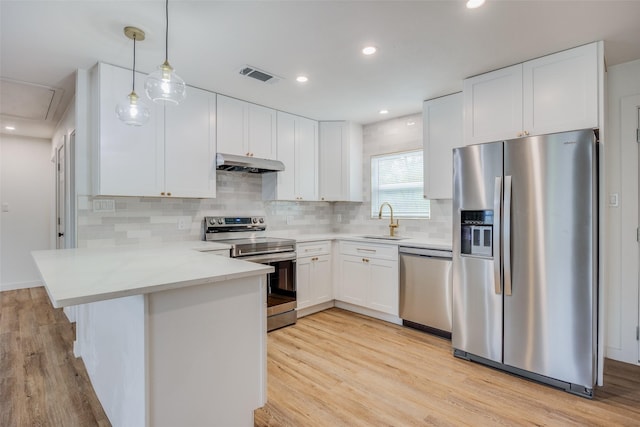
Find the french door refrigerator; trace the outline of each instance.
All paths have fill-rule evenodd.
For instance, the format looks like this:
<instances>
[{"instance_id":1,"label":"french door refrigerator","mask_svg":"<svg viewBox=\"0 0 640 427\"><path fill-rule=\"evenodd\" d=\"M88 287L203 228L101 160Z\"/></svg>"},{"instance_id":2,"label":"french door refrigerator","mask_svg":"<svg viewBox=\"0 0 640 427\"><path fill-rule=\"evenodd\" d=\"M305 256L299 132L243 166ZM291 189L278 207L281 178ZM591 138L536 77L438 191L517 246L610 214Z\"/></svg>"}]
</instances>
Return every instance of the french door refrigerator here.
<instances>
[{"instance_id":1,"label":"french door refrigerator","mask_svg":"<svg viewBox=\"0 0 640 427\"><path fill-rule=\"evenodd\" d=\"M597 377L597 227L598 223L597 138L592 129L468 146L454 150L453 306L452 343L455 356L485 364L555 386L585 397L592 397Z\"/></svg>"}]
</instances>

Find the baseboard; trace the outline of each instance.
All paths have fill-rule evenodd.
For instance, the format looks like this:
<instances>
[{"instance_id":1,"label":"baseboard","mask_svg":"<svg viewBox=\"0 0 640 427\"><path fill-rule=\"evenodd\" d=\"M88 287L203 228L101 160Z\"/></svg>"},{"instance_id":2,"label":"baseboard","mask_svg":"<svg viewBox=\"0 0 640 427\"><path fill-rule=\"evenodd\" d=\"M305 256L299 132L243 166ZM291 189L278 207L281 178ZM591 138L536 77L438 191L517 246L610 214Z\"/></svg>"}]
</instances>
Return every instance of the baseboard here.
<instances>
[{"instance_id":1,"label":"baseboard","mask_svg":"<svg viewBox=\"0 0 640 427\"><path fill-rule=\"evenodd\" d=\"M386 313L381 312L367 308L336 300L335 303L335 307L358 313L364 315L399 325L402 325L402 319L397 316Z\"/></svg>"},{"instance_id":2,"label":"baseboard","mask_svg":"<svg viewBox=\"0 0 640 427\"><path fill-rule=\"evenodd\" d=\"M297 318L299 318L312 314L328 309L334 307L334 300L326 302L312 306L301 309L297 309Z\"/></svg>"},{"instance_id":3,"label":"baseboard","mask_svg":"<svg viewBox=\"0 0 640 427\"><path fill-rule=\"evenodd\" d=\"M43 286L42 281L27 281L23 282L4 283L0 284L0 292L7 291L23 289L39 287Z\"/></svg>"}]
</instances>

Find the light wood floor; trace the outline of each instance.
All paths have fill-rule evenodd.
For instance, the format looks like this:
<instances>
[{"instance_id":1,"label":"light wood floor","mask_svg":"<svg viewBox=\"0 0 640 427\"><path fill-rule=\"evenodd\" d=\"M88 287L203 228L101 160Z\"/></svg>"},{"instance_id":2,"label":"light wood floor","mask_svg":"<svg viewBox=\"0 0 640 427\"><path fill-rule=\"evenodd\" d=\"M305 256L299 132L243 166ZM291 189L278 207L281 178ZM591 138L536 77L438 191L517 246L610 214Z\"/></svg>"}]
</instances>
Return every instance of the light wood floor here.
<instances>
[{"instance_id":1,"label":"light wood floor","mask_svg":"<svg viewBox=\"0 0 640 427\"><path fill-rule=\"evenodd\" d=\"M640 426L640 367L607 360L605 366L605 386L596 390L596 398L590 400L483 366L453 357L449 341L421 332L379 321L338 309L331 309L299 320L297 325L271 332L268 338L268 404L255 412L255 426L457 426L464 425L629 426Z\"/></svg>"},{"instance_id":2,"label":"light wood floor","mask_svg":"<svg viewBox=\"0 0 640 427\"><path fill-rule=\"evenodd\" d=\"M559 426L576 425L640 425L640 367L607 360L605 367L605 386L596 390L596 399L588 400L451 356L450 342L421 332L379 321L338 309L332 309L299 320L298 325L271 332L268 337L268 404L255 412L255 426L312 426L537 425ZM0 292L0 426L106 426L110 425L92 389L83 364L72 355L73 328L60 309L53 309L43 288Z\"/></svg>"},{"instance_id":3,"label":"light wood floor","mask_svg":"<svg viewBox=\"0 0 640 427\"><path fill-rule=\"evenodd\" d=\"M61 309L53 309L43 287L23 290L0 292L0 427L47 426L83 427L88 426L110 426L109 422L91 386L82 361L74 357L72 351L74 336L73 326L69 322Z\"/></svg>"}]
</instances>

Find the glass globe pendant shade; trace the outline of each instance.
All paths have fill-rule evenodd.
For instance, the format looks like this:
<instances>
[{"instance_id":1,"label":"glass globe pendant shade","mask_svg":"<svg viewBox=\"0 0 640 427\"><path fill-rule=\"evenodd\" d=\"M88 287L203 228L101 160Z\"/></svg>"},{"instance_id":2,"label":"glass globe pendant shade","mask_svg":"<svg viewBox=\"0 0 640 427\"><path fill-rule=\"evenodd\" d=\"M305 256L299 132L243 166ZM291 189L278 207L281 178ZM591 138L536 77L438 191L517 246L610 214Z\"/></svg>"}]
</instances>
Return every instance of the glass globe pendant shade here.
<instances>
[{"instance_id":1,"label":"glass globe pendant shade","mask_svg":"<svg viewBox=\"0 0 640 427\"><path fill-rule=\"evenodd\" d=\"M156 69L156 70L147 77L145 84L145 91L149 99L157 103L171 104L176 105L186 98L186 86L184 80L177 75L172 67L166 61Z\"/></svg>"},{"instance_id":2,"label":"glass globe pendant shade","mask_svg":"<svg viewBox=\"0 0 640 427\"><path fill-rule=\"evenodd\" d=\"M140 101L139 98L135 92L131 92L123 101L116 106L116 113L118 118L127 125L136 126L141 126L148 122L151 114L149 107Z\"/></svg>"}]
</instances>

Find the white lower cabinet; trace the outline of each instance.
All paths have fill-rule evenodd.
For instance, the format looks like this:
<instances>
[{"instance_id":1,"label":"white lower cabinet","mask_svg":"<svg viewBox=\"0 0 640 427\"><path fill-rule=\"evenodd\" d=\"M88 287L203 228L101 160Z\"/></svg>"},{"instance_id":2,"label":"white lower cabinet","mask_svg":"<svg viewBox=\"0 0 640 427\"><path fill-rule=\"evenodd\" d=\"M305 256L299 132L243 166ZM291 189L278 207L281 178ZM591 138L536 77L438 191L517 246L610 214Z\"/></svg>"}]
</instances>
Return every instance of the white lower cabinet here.
<instances>
[{"instance_id":1,"label":"white lower cabinet","mask_svg":"<svg viewBox=\"0 0 640 427\"><path fill-rule=\"evenodd\" d=\"M340 242L339 271L338 300L396 316L399 312L399 276L397 247L393 245L376 245L352 242Z\"/></svg>"},{"instance_id":2,"label":"white lower cabinet","mask_svg":"<svg viewBox=\"0 0 640 427\"><path fill-rule=\"evenodd\" d=\"M298 254L296 271L297 297L297 308L299 311L303 309L325 303L333 300L333 290L331 260L331 256L330 252L331 242L319 242L303 243L297 244L296 250Z\"/></svg>"}]
</instances>

